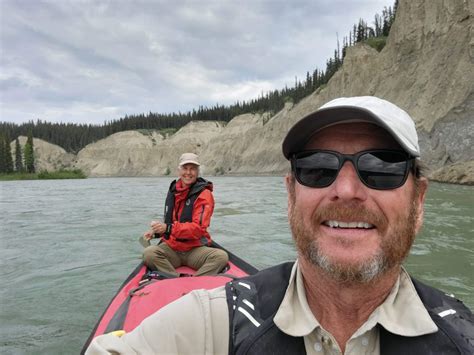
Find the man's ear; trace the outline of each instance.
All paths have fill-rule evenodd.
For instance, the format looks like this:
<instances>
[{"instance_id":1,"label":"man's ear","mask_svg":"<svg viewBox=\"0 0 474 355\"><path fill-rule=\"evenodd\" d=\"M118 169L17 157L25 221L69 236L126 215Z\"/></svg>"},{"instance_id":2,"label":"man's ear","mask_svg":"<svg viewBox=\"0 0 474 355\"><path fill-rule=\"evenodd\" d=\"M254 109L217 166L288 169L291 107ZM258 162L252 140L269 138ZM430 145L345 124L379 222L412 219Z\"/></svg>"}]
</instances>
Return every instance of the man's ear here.
<instances>
[{"instance_id":1,"label":"man's ear","mask_svg":"<svg viewBox=\"0 0 474 355\"><path fill-rule=\"evenodd\" d=\"M424 210L424 204L427 190L428 186L428 182L427 178L423 177L420 177L418 183L418 190L417 199L415 202L417 205L417 212L418 210L415 227L415 232L417 233L420 231L423 224Z\"/></svg>"},{"instance_id":2,"label":"man's ear","mask_svg":"<svg viewBox=\"0 0 474 355\"><path fill-rule=\"evenodd\" d=\"M285 184L288 194L289 192L289 186L293 183L291 182L292 176L291 178L291 173L287 173L284 178L285 180Z\"/></svg>"},{"instance_id":3,"label":"man's ear","mask_svg":"<svg viewBox=\"0 0 474 355\"><path fill-rule=\"evenodd\" d=\"M295 180L291 173L287 173L285 177L285 185L287 190L288 208L288 217L290 217L290 214L293 209L293 205L295 197Z\"/></svg>"}]
</instances>

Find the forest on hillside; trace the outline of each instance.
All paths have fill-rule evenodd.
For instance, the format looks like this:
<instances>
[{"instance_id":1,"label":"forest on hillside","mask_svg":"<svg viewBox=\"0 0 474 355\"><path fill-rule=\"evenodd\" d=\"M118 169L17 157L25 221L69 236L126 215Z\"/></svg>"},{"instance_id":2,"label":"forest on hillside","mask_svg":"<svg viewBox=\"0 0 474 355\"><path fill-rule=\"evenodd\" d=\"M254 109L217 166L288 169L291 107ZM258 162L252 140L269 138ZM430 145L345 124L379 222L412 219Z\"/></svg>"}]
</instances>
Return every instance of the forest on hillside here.
<instances>
[{"instance_id":1,"label":"forest on hillside","mask_svg":"<svg viewBox=\"0 0 474 355\"><path fill-rule=\"evenodd\" d=\"M191 121L199 120L204 121L211 120L228 122L235 116L246 113L258 113L269 112L274 114L282 109L286 102L296 103L316 90L324 86L343 63L347 48L362 42L368 43L379 51L383 48L396 14L399 0L395 0L394 7L385 7L381 15L375 14L373 26L369 26L362 18L343 39L342 49L340 48L339 39L333 56L327 60L325 70L315 69L311 72L307 71L305 79L295 78L294 86L268 92L254 99L244 102L237 102L232 105L226 106L217 104L211 107L201 106L197 109L184 113L176 113L162 114L153 112L129 115L115 120L107 121L102 125L66 123L53 123L42 120L30 121L19 125L14 123L6 122L0 122L0 143L7 144L21 135L26 136L30 135L60 146L69 152L76 153L88 144L104 138L114 133L127 130L148 130L179 129ZM5 157L0 157L1 162ZM1 153L6 149L0 149Z\"/></svg>"}]
</instances>

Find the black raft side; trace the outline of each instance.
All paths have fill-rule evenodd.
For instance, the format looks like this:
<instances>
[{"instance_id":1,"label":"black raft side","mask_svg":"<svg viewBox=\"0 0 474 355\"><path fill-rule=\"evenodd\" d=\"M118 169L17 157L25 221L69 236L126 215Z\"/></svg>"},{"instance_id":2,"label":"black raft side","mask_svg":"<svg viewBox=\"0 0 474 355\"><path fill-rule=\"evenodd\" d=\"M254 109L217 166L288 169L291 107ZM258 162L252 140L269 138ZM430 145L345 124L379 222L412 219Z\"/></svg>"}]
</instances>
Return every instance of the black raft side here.
<instances>
[{"instance_id":1,"label":"black raft side","mask_svg":"<svg viewBox=\"0 0 474 355\"><path fill-rule=\"evenodd\" d=\"M213 240L210 247L221 249L227 252L229 257L229 261L242 270L248 274L252 275L258 272L258 269L253 266L234 254L229 251ZM102 319L113 301L124 287L128 284L130 280L137 275L144 263L140 263L135 269L128 277L123 283L109 303L90 335L83 347L80 354L84 354L87 348L92 340L95 333ZM129 296L119 308L117 312L126 315L126 311L128 308ZM115 314L111 321L114 321L114 325L116 322L115 318ZM123 323L124 317L120 317ZM109 329L109 326L106 328Z\"/></svg>"},{"instance_id":2,"label":"black raft side","mask_svg":"<svg viewBox=\"0 0 474 355\"><path fill-rule=\"evenodd\" d=\"M104 311L100 317L91 333L83 347L80 354L84 354L90 343L91 342L96 331L103 318L110 306L117 296L126 285L138 274L141 269L143 265L142 261L132 272L122 284L119 288L106 307Z\"/></svg>"}]
</instances>

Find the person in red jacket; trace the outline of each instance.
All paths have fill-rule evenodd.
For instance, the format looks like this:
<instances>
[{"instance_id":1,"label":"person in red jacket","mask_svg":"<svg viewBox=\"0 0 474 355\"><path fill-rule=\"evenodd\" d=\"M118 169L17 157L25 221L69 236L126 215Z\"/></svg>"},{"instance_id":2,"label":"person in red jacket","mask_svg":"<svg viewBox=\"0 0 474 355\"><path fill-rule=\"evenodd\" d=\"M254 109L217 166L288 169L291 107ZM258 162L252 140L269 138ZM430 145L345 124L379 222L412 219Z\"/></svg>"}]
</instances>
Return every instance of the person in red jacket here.
<instances>
[{"instance_id":1,"label":"person in red jacket","mask_svg":"<svg viewBox=\"0 0 474 355\"><path fill-rule=\"evenodd\" d=\"M158 245L151 245L144 250L143 259L146 266L153 271L158 271L172 277L184 276L175 271L178 266L186 265L196 270L195 276L217 274L224 268L228 261L228 256L225 251L210 247L211 237L207 230L214 210L213 183L199 176L199 165L198 156L193 153L183 153L180 158L178 170L179 179L171 183L166 200L164 218L163 222L151 221L151 230L144 233L143 237L146 241L156 237L162 238L162 242Z\"/></svg>"}]
</instances>

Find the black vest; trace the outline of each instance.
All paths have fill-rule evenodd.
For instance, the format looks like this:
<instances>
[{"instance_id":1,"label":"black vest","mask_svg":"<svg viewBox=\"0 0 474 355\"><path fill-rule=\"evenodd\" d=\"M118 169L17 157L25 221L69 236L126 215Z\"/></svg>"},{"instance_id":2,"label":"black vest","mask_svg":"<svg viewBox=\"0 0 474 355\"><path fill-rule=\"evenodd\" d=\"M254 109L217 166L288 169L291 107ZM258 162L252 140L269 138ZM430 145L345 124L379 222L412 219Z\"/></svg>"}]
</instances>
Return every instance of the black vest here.
<instances>
[{"instance_id":1,"label":"black vest","mask_svg":"<svg viewBox=\"0 0 474 355\"><path fill-rule=\"evenodd\" d=\"M293 263L285 263L262 271L254 275L229 282L226 286L226 293L229 312L229 354L306 354L303 337L293 337L284 333L274 324L273 319L281 303L287 288ZM417 337L403 337L389 332L380 326L380 352L382 354L474 354L474 318L471 312L462 302L416 280L412 279L418 294L434 322L439 328L438 332Z\"/></svg>"}]
</instances>

